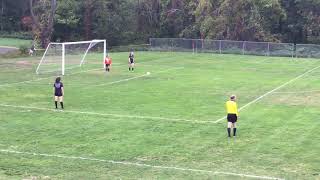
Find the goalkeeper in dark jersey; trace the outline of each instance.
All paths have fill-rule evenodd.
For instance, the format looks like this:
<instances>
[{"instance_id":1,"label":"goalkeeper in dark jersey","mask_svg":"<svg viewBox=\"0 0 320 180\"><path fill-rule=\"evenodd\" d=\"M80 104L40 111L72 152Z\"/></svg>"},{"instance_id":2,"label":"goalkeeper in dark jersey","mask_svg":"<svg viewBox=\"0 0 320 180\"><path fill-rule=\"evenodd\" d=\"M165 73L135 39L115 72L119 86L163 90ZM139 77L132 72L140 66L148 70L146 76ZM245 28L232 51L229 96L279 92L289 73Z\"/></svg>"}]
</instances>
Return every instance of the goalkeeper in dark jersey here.
<instances>
[{"instance_id":1,"label":"goalkeeper in dark jersey","mask_svg":"<svg viewBox=\"0 0 320 180\"><path fill-rule=\"evenodd\" d=\"M133 49L131 49L131 53L130 51L129 55L128 63L129 67L129 71L133 71L134 69L134 63L135 65L134 56Z\"/></svg>"}]
</instances>

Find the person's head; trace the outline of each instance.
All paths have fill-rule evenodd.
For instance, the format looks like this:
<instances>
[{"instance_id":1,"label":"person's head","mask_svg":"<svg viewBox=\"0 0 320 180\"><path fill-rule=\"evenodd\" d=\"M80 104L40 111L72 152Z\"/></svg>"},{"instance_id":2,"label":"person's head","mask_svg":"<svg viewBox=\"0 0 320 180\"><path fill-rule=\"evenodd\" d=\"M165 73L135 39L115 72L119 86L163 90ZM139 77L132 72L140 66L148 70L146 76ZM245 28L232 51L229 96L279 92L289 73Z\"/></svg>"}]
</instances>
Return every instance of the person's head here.
<instances>
[{"instance_id":1,"label":"person's head","mask_svg":"<svg viewBox=\"0 0 320 180\"><path fill-rule=\"evenodd\" d=\"M236 101L236 96L235 95L231 95L230 98L231 101Z\"/></svg>"},{"instance_id":2,"label":"person's head","mask_svg":"<svg viewBox=\"0 0 320 180\"><path fill-rule=\"evenodd\" d=\"M58 76L55 81L57 83L59 83L61 80L60 76L59 78Z\"/></svg>"}]
</instances>

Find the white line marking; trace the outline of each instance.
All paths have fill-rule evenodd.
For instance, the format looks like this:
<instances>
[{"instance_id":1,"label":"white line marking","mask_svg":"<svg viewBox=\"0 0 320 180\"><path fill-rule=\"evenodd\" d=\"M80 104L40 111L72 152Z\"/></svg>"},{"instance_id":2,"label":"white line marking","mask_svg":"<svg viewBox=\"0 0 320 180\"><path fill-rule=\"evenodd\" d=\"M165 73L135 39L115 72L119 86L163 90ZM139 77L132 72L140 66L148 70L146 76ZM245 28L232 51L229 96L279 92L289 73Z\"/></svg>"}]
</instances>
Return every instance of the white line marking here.
<instances>
[{"instance_id":1,"label":"white line marking","mask_svg":"<svg viewBox=\"0 0 320 180\"><path fill-rule=\"evenodd\" d=\"M142 75L133 77L125 79L120 80L107 83L104 83L96 85L92 85L89 87L95 87L107 85L117 84L118 83L131 80L143 77L148 76L148 74L144 74Z\"/></svg>"},{"instance_id":2,"label":"white line marking","mask_svg":"<svg viewBox=\"0 0 320 180\"><path fill-rule=\"evenodd\" d=\"M309 93L320 92L320 90L311 90L309 91L292 91L284 92L286 91L280 92L274 92L274 94L296 94Z\"/></svg>"},{"instance_id":3,"label":"white line marking","mask_svg":"<svg viewBox=\"0 0 320 180\"><path fill-rule=\"evenodd\" d=\"M240 108L239 109L240 112L242 110L254 103L258 101L268 95L274 92L291 83L299 79L307 74L308 74L313 71L319 68L320 68L320 66L316 66L318 67L313 68L298 76L277 87L270 91L264 94L250 102L246 104ZM217 123L225 119L226 117L225 115L224 117L219 119L213 122Z\"/></svg>"},{"instance_id":4,"label":"white line marking","mask_svg":"<svg viewBox=\"0 0 320 180\"><path fill-rule=\"evenodd\" d=\"M97 84L99 85L93 85L89 87L94 87L108 85L116 84L122 82L131 80L136 79L147 76L149 76L149 73L148 75L147 73L142 75L131 77L132 78L128 78L120 80L107 83ZM185 67L178 67L176 68L172 68L162 71L154 72L153 71L150 75L155 74L157 74L167 72L173 70L183 69Z\"/></svg>"},{"instance_id":5,"label":"white line marking","mask_svg":"<svg viewBox=\"0 0 320 180\"><path fill-rule=\"evenodd\" d=\"M38 81L45 79L47 79L52 78L57 76L48 76L50 77L36 79L32 80L25 81L12 83L2 84L0 84L0 88L2 87L6 87L18 84L22 84L27 83ZM86 71L82 71L74 73L68 74L65 76L69 75L68 76L81 73L97 70L103 69L105 68L96 68L98 69L93 69ZM140 63L141 64L147 63L160 60L162 59L160 58L158 59L153 60ZM125 65L127 64L118 63L120 64L116 66L120 66L120 67Z\"/></svg>"},{"instance_id":6,"label":"white line marking","mask_svg":"<svg viewBox=\"0 0 320 180\"><path fill-rule=\"evenodd\" d=\"M0 46L0 48L13 49L14 49L18 50L19 48L11 46Z\"/></svg>"},{"instance_id":7,"label":"white line marking","mask_svg":"<svg viewBox=\"0 0 320 180\"><path fill-rule=\"evenodd\" d=\"M48 77L47 77L35 79L24 81L12 83L2 84L0 84L0 88L3 87L8 87L19 84L23 84L33 82L40 81L46 79L57 77L58 76L50 76ZM68 74L65 76L69 76L73 75L87 72L92 71L100 70L104 68L98 68L96 69L92 69L84 71L75 72L75 73Z\"/></svg>"},{"instance_id":8,"label":"white line marking","mask_svg":"<svg viewBox=\"0 0 320 180\"><path fill-rule=\"evenodd\" d=\"M208 121L195 120L185 119L169 118L163 117L143 116L133 115L125 115L117 114L103 113L91 112L81 111L67 110L59 111L59 112L66 113L81 114L92 115L109 117L110 116L114 117L127 118L147 119L160 120L172 121L177 122L186 122L202 124L209 123L215 123L211 121ZM5 107L17 108L24 109L33 109L37 110L48 111L57 112L57 110L55 109L43 108L28 106L9 105L7 104L0 104L0 106Z\"/></svg>"},{"instance_id":9,"label":"white line marking","mask_svg":"<svg viewBox=\"0 0 320 180\"><path fill-rule=\"evenodd\" d=\"M230 172L214 171L197 169L168 166L153 165L140 163L123 161L106 160L104 159L92 158L76 156L68 156L64 155L48 154L42 153L14 151L15 150L0 149L0 152L5 153L18 154L25 155L38 156L47 157L51 157L65 159L72 159L77 160L92 161L103 162L112 164L116 164L132 166L145 167L159 169L164 169L173 170L184 171L195 172L212 174L217 175L225 175L236 176L252 178L258 179L279 180L284 180L281 178L271 177L267 176L263 176L244 174L234 173Z\"/></svg>"}]
</instances>

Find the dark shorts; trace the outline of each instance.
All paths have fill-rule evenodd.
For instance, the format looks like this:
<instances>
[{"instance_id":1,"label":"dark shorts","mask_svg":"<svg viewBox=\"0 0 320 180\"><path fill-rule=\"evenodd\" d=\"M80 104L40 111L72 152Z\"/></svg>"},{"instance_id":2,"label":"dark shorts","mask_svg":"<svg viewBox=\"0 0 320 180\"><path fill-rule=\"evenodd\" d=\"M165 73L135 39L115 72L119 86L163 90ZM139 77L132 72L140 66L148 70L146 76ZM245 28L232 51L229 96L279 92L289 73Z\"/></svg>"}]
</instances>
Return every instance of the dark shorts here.
<instances>
[{"instance_id":1,"label":"dark shorts","mask_svg":"<svg viewBox=\"0 0 320 180\"><path fill-rule=\"evenodd\" d=\"M130 57L130 64L133 64L134 63L134 59L131 59Z\"/></svg>"},{"instance_id":2,"label":"dark shorts","mask_svg":"<svg viewBox=\"0 0 320 180\"><path fill-rule=\"evenodd\" d=\"M109 68L110 64L105 64L107 68L108 66Z\"/></svg>"},{"instance_id":3,"label":"dark shorts","mask_svg":"<svg viewBox=\"0 0 320 180\"><path fill-rule=\"evenodd\" d=\"M59 97L64 96L60 93L55 93L54 95Z\"/></svg>"},{"instance_id":4,"label":"dark shorts","mask_svg":"<svg viewBox=\"0 0 320 180\"><path fill-rule=\"evenodd\" d=\"M227 117L228 122L234 123L237 122L237 115L235 114L228 114Z\"/></svg>"}]
</instances>

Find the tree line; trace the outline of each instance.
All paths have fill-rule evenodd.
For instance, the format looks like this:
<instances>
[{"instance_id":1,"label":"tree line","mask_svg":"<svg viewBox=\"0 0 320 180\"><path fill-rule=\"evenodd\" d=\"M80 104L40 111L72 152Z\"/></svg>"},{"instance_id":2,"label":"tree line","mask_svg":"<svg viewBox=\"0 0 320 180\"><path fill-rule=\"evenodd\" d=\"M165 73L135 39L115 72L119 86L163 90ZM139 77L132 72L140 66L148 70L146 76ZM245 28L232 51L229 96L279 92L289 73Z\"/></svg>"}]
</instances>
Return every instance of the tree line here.
<instances>
[{"instance_id":1,"label":"tree line","mask_svg":"<svg viewBox=\"0 0 320 180\"><path fill-rule=\"evenodd\" d=\"M31 31L34 38L43 46L52 41L73 41L91 39L107 39L109 46L124 44L146 43L150 37L191 38L201 38L250 41L265 41L299 43L320 43L320 0L314 0L10 0L0 0L0 12L1 16L0 27L1 32L12 32Z\"/></svg>"}]
</instances>

